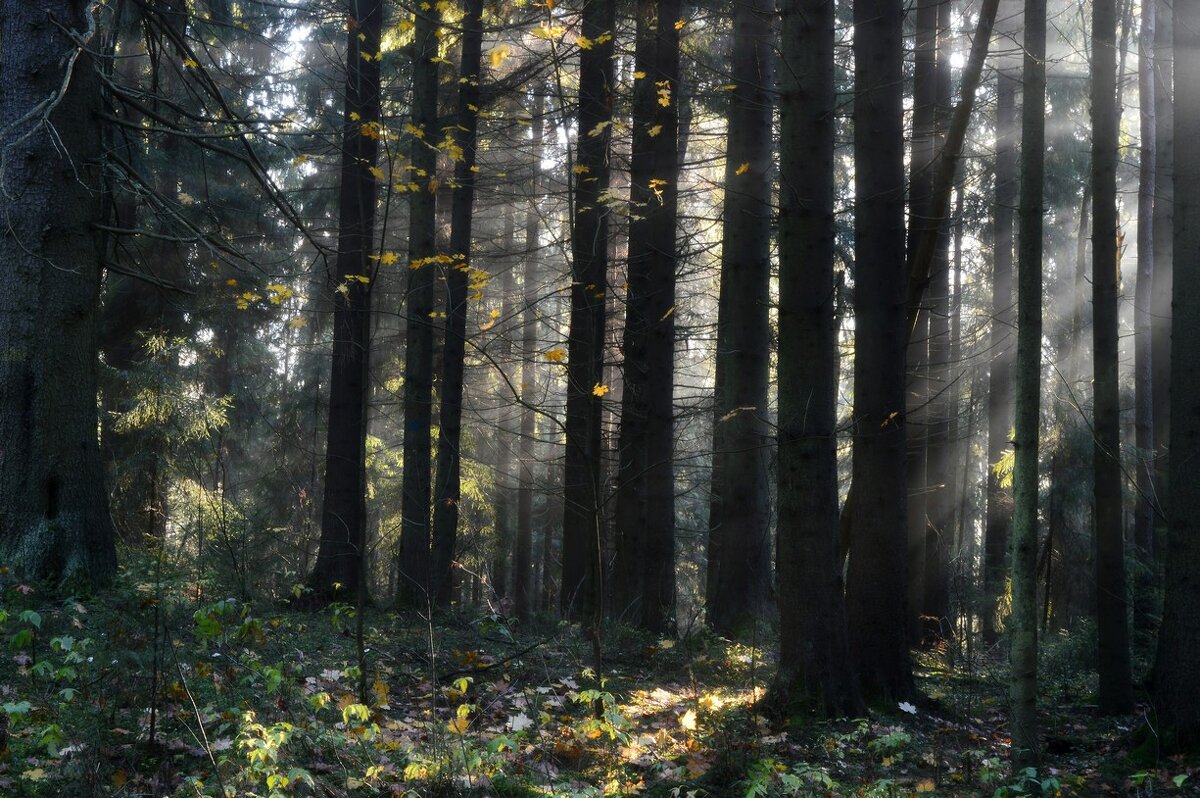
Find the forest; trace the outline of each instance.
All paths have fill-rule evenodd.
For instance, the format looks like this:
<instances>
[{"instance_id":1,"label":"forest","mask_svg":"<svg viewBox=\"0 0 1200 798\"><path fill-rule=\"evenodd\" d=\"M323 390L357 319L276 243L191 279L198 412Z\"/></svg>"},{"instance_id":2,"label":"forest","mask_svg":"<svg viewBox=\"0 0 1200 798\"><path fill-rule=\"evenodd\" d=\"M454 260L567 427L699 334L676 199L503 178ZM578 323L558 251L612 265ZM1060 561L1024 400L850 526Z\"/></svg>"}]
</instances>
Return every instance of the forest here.
<instances>
[{"instance_id":1,"label":"forest","mask_svg":"<svg viewBox=\"0 0 1200 798\"><path fill-rule=\"evenodd\" d=\"M1200 131L1200 1L1149 0L0 0L0 796L652 797L1200 796L1200 476L1200 290Z\"/></svg>"}]
</instances>

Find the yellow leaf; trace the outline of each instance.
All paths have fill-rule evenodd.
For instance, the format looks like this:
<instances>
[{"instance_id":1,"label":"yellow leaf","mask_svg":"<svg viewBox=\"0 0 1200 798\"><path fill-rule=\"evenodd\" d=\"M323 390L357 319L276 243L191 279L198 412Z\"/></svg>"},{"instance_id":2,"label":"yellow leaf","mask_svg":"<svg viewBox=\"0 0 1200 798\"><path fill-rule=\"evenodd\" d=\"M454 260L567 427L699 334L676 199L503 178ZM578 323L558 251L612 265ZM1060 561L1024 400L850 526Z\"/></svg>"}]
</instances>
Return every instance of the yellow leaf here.
<instances>
[{"instance_id":1,"label":"yellow leaf","mask_svg":"<svg viewBox=\"0 0 1200 798\"><path fill-rule=\"evenodd\" d=\"M565 349L559 348L549 350L545 354L546 358L549 362L560 363L565 360L567 353Z\"/></svg>"},{"instance_id":2,"label":"yellow leaf","mask_svg":"<svg viewBox=\"0 0 1200 798\"><path fill-rule=\"evenodd\" d=\"M718 90L723 91L731 91L736 90L737 86L736 84L727 84L718 87Z\"/></svg>"},{"instance_id":3,"label":"yellow leaf","mask_svg":"<svg viewBox=\"0 0 1200 798\"><path fill-rule=\"evenodd\" d=\"M469 727L470 722L468 717L456 717L449 721L447 725L448 730L452 733L461 735L465 733Z\"/></svg>"},{"instance_id":4,"label":"yellow leaf","mask_svg":"<svg viewBox=\"0 0 1200 798\"><path fill-rule=\"evenodd\" d=\"M358 121L362 118L358 112L352 112L348 115L351 121Z\"/></svg>"},{"instance_id":5,"label":"yellow leaf","mask_svg":"<svg viewBox=\"0 0 1200 798\"><path fill-rule=\"evenodd\" d=\"M695 731L697 724L696 714L693 709L689 709L679 717L680 726L687 731Z\"/></svg>"},{"instance_id":6,"label":"yellow leaf","mask_svg":"<svg viewBox=\"0 0 1200 798\"><path fill-rule=\"evenodd\" d=\"M675 313L676 307L675 305L672 305L659 319L660 322L665 320L670 317Z\"/></svg>"},{"instance_id":7,"label":"yellow leaf","mask_svg":"<svg viewBox=\"0 0 1200 798\"><path fill-rule=\"evenodd\" d=\"M199 67L199 63L190 57L183 60L183 66L190 69L195 69Z\"/></svg>"},{"instance_id":8,"label":"yellow leaf","mask_svg":"<svg viewBox=\"0 0 1200 798\"><path fill-rule=\"evenodd\" d=\"M385 174L382 169L376 166L370 166L369 169L370 174L378 180L385 180Z\"/></svg>"},{"instance_id":9,"label":"yellow leaf","mask_svg":"<svg viewBox=\"0 0 1200 798\"><path fill-rule=\"evenodd\" d=\"M298 330L306 326L307 326L307 320L301 316L296 316L289 320L288 324L291 329Z\"/></svg>"},{"instance_id":10,"label":"yellow leaf","mask_svg":"<svg viewBox=\"0 0 1200 798\"><path fill-rule=\"evenodd\" d=\"M650 137L657 137L661 133L663 125L659 124L653 126L649 128L648 133Z\"/></svg>"},{"instance_id":11,"label":"yellow leaf","mask_svg":"<svg viewBox=\"0 0 1200 798\"><path fill-rule=\"evenodd\" d=\"M576 40L576 44L582 49L591 49L594 45L594 41L579 33Z\"/></svg>"},{"instance_id":12,"label":"yellow leaf","mask_svg":"<svg viewBox=\"0 0 1200 798\"><path fill-rule=\"evenodd\" d=\"M238 285L238 280L235 278L230 278L225 281L226 286L235 287Z\"/></svg>"},{"instance_id":13,"label":"yellow leaf","mask_svg":"<svg viewBox=\"0 0 1200 798\"><path fill-rule=\"evenodd\" d=\"M932 779L926 779L919 781L915 786L916 792L921 793L927 793L935 791L936 785Z\"/></svg>"},{"instance_id":14,"label":"yellow leaf","mask_svg":"<svg viewBox=\"0 0 1200 798\"><path fill-rule=\"evenodd\" d=\"M572 167L572 172L576 174L587 174L590 170L589 166L583 165L576 165Z\"/></svg>"},{"instance_id":15,"label":"yellow leaf","mask_svg":"<svg viewBox=\"0 0 1200 798\"><path fill-rule=\"evenodd\" d=\"M506 45L500 45L490 51L489 55L491 65L493 69L499 68L510 53L510 48Z\"/></svg>"},{"instance_id":16,"label":"yellow leaf","mask_svg":"<svg viewBox=\"0 0 1200 798\"><path fill-rule=\"evenodd\" d=\"M635 71L633 74L634 79L644 79L647 73L643 71Z\"/></svg>"},{"instance_id":17,"label":"yellow leaf","mask_svg":"<svg viewBox=\"0 0 1200 798\"><path fill-rule=\"evenodd\" d=\"M606 395L610 390L608 386L601 384L597 383L592 390L592 394L597 397L602 397Z\"/></svg>"},{"instance_id":18,"label":"yellow leaf","mask_svg":"<svg viewBox=\"0 0 1200 798\"><path fill-rule=\"evenodd\" d=\"M397 261L398 257L395 252L386 252L381 255L373 255L369 256L370 259L379 261L382 265L392 265Z\"/></svg>"},{"instance_id":19,"label":"yellow leaf","mask_svg":"<svg viewBox=\"0 0 1200 798\"><path fill-rule=\"evenodd\" d=\"M307 162L309 160L309 156L301 154L297 156L292 162L292 166L297 166Z\"/></svg>"},{"instance_id":20,"label":"yellow leaf","mask_svg":"<svg viewBox=\"0 0 1200 798\"><path fill-rule=\"evenodd\" d=\"M605 120L600 122L592 129L587 133L591 137L598 137L603 134L604 130L611 124L610 121Z\"/></svg>"},{"instance_id":21,"label":"yellow leaf","mask_svg":"<svg viewBox=\"0 0 1200 798\"><path fill-rule=\"evenodd\" d=\"M41 768L39 767L23 771L21 775L24 779L32 781L38 781L46 777L46 772Z\"/></svg>"},{"instance_id":22,"label":"yellow leaf","mask_svg":"<svg viewBox=\"0 0 1200 798\"><path fill-rule=\"evenodd\" d=\"M749 162L744 162L736 169L735 174L737 175L741 175L745 173L749 170L750 166Z\"/></svg>"},{"instance_id":23,"label":"yellow leaf","mask_svg":"<svg viewBox=\"0 0 1200 798\"><path fill-rule=\"evenodd\" d=\"M680 30L686 25L686 21L682 19L678 19L674 24L675 30Z\"/></svg>"}]
</instances>

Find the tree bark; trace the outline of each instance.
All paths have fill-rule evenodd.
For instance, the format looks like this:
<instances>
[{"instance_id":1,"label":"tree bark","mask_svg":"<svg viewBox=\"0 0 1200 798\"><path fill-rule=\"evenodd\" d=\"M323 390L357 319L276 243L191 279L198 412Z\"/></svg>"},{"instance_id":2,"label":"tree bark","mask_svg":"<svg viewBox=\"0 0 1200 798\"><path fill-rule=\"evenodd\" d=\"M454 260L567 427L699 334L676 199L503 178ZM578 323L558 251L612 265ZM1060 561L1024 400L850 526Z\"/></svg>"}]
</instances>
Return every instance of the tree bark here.
<instances>
[{"instance_id":1,"label":"tree bark","mask_svg":"<svg viewBox=\"0 0 1200 798\"><path fill-rule=\"evenodd\" d=\"M438 96L439 72L437 32L441 14L437 7L415 14L413 61L412 135L410 154L413 179L419 188L409 193L409 280L405 306L406 324L406 345L404 377L404 427L402 493L402 524L398 590L401 603L424 608L435 599L430 592L430 521L433 347L434 343L434 262L437 251L436 225L437 155L433 139L438 133Z\"/></svg>"},{"instance_id":2,"label":"tree bark","mask_svg":"<svg viewBox=\"0 0 1200 798\"><path fill-rule=\"evenodd\" d=\"M621 425L616 513L618 541L615 577L628 588L616 596L625 606L637 608L633 616L639 626L653 632L673 634L675 598L674 412L673 408L675 279L677 255L679 57L680 0L640 0L638 7L638 45L634 68L646 77L635 78L631 175L631 203L635 216L630 220ZM632 590L627 578L633 576Z\"/></svg>"},{"instance_id":3,"label":"tree bark","mask_svg":"<svg viewBox=\"0 0 1200 798\"><path fill-rule=\"evenodd\" d=\"M603 383L603 352L605 343L609 210L605 201L609 182L608 156L611 133L614 74L612 38L615 22L615 0L591 0L583 5L580 33L595 44L580 51L579 115L576 147L577 161L573 198L571 311L568 347L566 441L564 480L562 567L559 600L562 613L573 619L590 618L601 602L600 587L603 583L600 559L601 504L602 398L595 389Z\"/></svg>"},{"instance_id":4,"label":"tree bark","mask_svg":"<svg viewBox=\"0 0 1200 798\"><path fill-rule=\"evenodd\" d=\"M1173 65L1172 42L1174 3L1167 0L1156 0L1154 104L1157 118L1156 132L1156 190L1152 222L1154 274L1151 302L1152 394L1153 403L1155 470L1155 496L1159 509L1157 528L1160 535L1166 526L1169 491L1168 464L1168 448L1170 424L1171 309L1172 284L1174 189L1173 163L1174 159ZM1156 553L1161 554L1162 545L1156 545Z\"/></svg>"},{"instance_id":5,"label":"tree bark","mask_svg":"<svg viewBox=\"0 0 1200 798\"><path fill-rule=\"evenodd\" d=\"M905 285L904 154L902 118L902 4L897 0L863 0L854 4L855 107L854 111L856 286L855 329L853 478L856 484L869 487L869 493L860 492L854 508L854 540L848 570L847 601L850 635L851 667L857 671L865 697L886 703L910 695L913 689L906 631L905 482Z\"/></svg>"},{"instance_id":6,"label":"tree bark","mask_svg":"<svg viewBox=\"0 0 1200 798\"><path fill-rule=\"evenodd\" d=\"M1042 301L1046 71L1045 62L1047 17L1045 0L1025 0L1024 58L1018 260L1018 303L1015 402L1012 551L1012 605L1010 647L1010 681L1013 766L1015 771L1038 764L1040 753L1037 712L1037 587L1039 443L1042 341Z\"/></svg>"},{"instance_id":7,"label":"tree bark","mask_svg":"<svg viewBox=\"0 0 1200 798\"><path fill-rule=\"evenodd\" d=\"M769 303L771 226L773 211L771 202L773 47L772 19L776 5L770 0L735 3L731 75L736 87L730 95L722 231L722 261L718 305L713 454L706 589L706 621L719 634L732 635L765 615L771 605L768 396L770 348Z\"/></svg>"},{"instance_id":8,"label":"tree bark","mask_svg":"<svg viewBox=\"0 0 1200 798\"><path fill-rule=\"evenodd\" d=\"M1093 258L1092 262L1094 411L1094 489L1098 642L1097 661L1100 683L1098 699L1102 713L1117 714L1133 709L1129 654L1120 454L1119 359L1117 291L1119 272L1116 178L1119 122L1116 101L1116 0L1094 0L1092 17L1093 65L1091 96L1093 219Z\"/></svg>"},{"instance_id":9,"label":"tree bark","mask_svg":"<svg viewBox=\"0 0 1200 798\"><path fill-rule=\"evenodd\" d=\"M0 97L0 218L5 219L0 251L5 277L0 293L0 455L0 557L19 579L45 579L73 592L104 585L116 570L114 540L97 437L97 346L96 319L100 281L101 246L93 226L103 219L100 84L91 55L67 33L90 40L95 24L86 5L65 0L4 0L0 5L0 72L5 78Z\"/></svg>"},{"instance_id":10,"label":"tree bark","mask_svg":"<svg viewBox=\"0 0 1200 798\"><path fill-rule=\"evenodd\" d=\"M1134 580L1133 626L1136 633L1148 633L1151 629L1153 574L1154 505L1153 501L1154 467L1152 300L1155 266L1153 248L1153 211L1156 189L1156 132L1154 42L1156 22L1156 1L1150 0L1141 6L1138 79L1140 118L1139 179L1137 221L1137 276L1135 292L1135 389L1136 485L1138 492L1134 514L1134 538L1138 559Z\"/></svg>"},{"instance_id":11,"label":"tree bark","mask_svg":"<svg viewBox=\"0 0 1200 798\"><path fill-rule=\"evenodd\" d=\"M371 170L378 163L378 129L381 111L379 62L372 57L380 48L384 12L382 0L351 0L347 7L348 21L343 141L339 202L339 236L336 260L327 277L334 304L334 330L321 535L316 563L306 582L312 593L303 601L320 605L335 600L350 600L363 575L366 542L366 463L367 408L370 392L369 367L371 287L375 272L367 259L373 247L377 191L376 179Z\"/></svg>"},{"instance_id":12,"label":"tree bark","mask_svg":"<svg viewBox=\"0 0 1200 798\"><path fill-rule=\"evenodd\" d=\"M1195 346L1171 347L1171 456L1168 546L1163 620L1159 629L1157 654L1152 683L1154 703L1160 729L1167 730L1181 748L1192 748L1200 743L1200 679L1196 678L1195 663L1200 656L1200 522L1200 481L1195 478L1195 461L1200 448L1200 350ZM1181 148L1175 156L1175 202L1172 339L1179 342L1195 342L1200 335L1200 158L1189 148ZM1175 59L1179 75L1200 75L1200 7L1193 3L1177 3L1173 25ZM1185 142L1200 134L1200 81L1182 80L1175 86L1174 139Z\"/></svg>"},{"instance_id":13,"label":"tree bark","mask_svg":"<svg viewBox=\"0 0 1200 798\"><path fill-rule=\"evenodd\" d=\"M838 383L837 327L834 315L834 253L835 17L833 4L805 4L800 0L785 0L782 9L781 51L785 62L781 71L779 381L778 483L779 511L777 565L780 605L780 665L766 704L774 714L787 715L797 708L814 709L830 717L855 715L862 710L854 669L847 667L849 649L840 565L837 558L838 514L836 406ZM727 185L737 185L736 166L731 163L726 172Z\"/></svg>"},{"instance_id":14,"label":"tree bark","mask_svg":"<svg viewBox=\"0 0 1200 798\"><path fill-rule=\"evenodd\" d=\"M450 248L452 261L446 271L447 313L439 400L440 410L436 481L434 493L431 588L438 605L448 606L451 598L451 574L459 515L461 472L461 437L466 327L469 285L472 281L472 218L474 205L476 148L482 39L483 0L468 0L462 24L461 61L457 107L457 124L452 134L457 150L451 149L455 164L451 219Z\"/></svg>"}]
</instances>

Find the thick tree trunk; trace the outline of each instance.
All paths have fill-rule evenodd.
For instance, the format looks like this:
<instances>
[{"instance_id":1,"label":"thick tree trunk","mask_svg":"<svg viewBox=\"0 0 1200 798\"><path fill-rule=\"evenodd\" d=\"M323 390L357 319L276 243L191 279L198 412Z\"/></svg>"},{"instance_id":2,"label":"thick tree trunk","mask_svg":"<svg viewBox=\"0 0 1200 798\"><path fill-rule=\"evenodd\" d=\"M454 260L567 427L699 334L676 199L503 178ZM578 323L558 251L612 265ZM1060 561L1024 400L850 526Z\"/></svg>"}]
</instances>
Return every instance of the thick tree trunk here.
<instances>
[{"instance_id":1,"label":"thick tree trunk","mask_svg":"<svg viewBox=\"0 0 1200 798\"><path fill-rule=\"evenodd\" d=\"M347 17L355 22L347 35L346 78L337 257L327 279L334 303L334 333L321 538L316 563L308 578L311 601L320 604L335 600L350 601L363 575L366 541L366 486L365 453L369 393L369 347L372 268L368 259L373 247L377 186L371 169L376 167L379 145L372 127L380 122L380 66L371 56L379 50L384 10L381 0L350 0Z\"/></svg>"},{"instance_id":2,"label":"thick tree trunk","mask_svg":"<svg viewBox=\"0 0 1200 798\"><path fill-rule=\"evenodd\" d=\"M615 23L615 0L590 0L583 8L580 33L595 44L580 52L579 125L576 143L577 162L573 198L571 313L568 347L566 439L564 486L562 569L559 598L561 611L570 618L589 618L600 605L602 580L600 556L601 509L602 397L596 389L603 384L603 353L605 341L605 301L607 286L609 208L604 202L609 183L608 155L611 132L614 72L612 36Z\"/></svg>"},{"instance_id":3,"label":"thick tree trunk","mask_svg":"<svg viewBox=\"0 0 1200 798\"><path fill-rule=\"evenodd\" d=\"M413 49L412 142L410 152L413 179L420 188L409 193L409 282L405 306L406 340L404 391L404 428L402 492L402 524L398 592L402 603L425 608L435 598L430 593L430 530L432 390L434 335L434 258L437 253L436 175L438 151L432 146L438 133L438 30L441 13L435 8L416 14Z\"/></svg>"},{"instance_id":4,"label":"thick tree trunk","mask_svg":"<svg viewBox=\"0 0 1200 798\"><path fill-rule=\"evenodd\" d=\"M1119 358L1117 290L1119 275L1116 197L1116 168L1118 152L1118 115L1116 103L1116 0L1094 0L1092 12L1093 68L1091 98L1093 217L1093 258L1092 262L1094 410L1094 488L1098 641L1097 664L1100 679L1099 702L1102 712L1114 714L1128 712L1133 706L1129 655L1120 451Z\"/></svg>"},{"instance_id":5,"label":"thick tree trunk","mask_svg":"<svg viewBox=\"0 0 1200 798\"><path fill-rule=\"evenodd\" d=\"M730 96L722 232L722 262L718 308L712 478L706 592L706 621L719 633L729 635L765 616L771 601L770 541L768 392L770 348L769 305L770 272L772 138L773 33L771 19L775 12L773 0L735 3L731 80L737 85Z\"/></svg>"},{"instance_id":6,"label":"thick tree trunk","mask_svg":"<svg viewBox=\"0 0 1200 798\"><path fill-rule=\"evenodd\" d=\"M468 306L468 290L472 275L472 217L474 204L476 148L482 38L483 0L468 0L462 24L461 59L456 126L452 135L458 150L453 150L455 185L451 210L450 252L453 259L446 272L447 312L440 390L440 418L434 498L431 570L431 587L436 603L446 607L450 602L451 571L459 516L461 469L461 438L466 322Z\"/></svg>"},{"instance_id":7,"label":"thick tree trunk","mask_svg":"<svg viewBox=\"0 0 1200 798\"><path fill-rule=\"evenodd\" d=\"M1200 743L1200 679L1196 679L1195 664L1200 655L1200 481L1195 477L1195 460L1200 448L1200 349L1193 345L1171 348L1171 455L1169 521L1164 612L1158 636L1158 648L1152 684L1159 729L1167 729L1181 747L1193 748ZM1200 157L1185 147L1175 155L1175 202L1172 339L1177 342L1194 342L1200 338ZM1175 4L1174 51L1179 75L1200 75L1200 6L1194 3ZM1181 80L1176 83L1174 137L1185 143L1200 135L1200 81Z\"/></svg>"},{"instance_id":8,"label":"thick tree trunk","mask_svg":"<svg viewBox=\"0 0 1200 798\"><path fill-rule=\"evenodd\" d=\"M1013 769L1037 765L1040 754L1037 713L1037 586L1039 446L1042 339L1042 283L1044 202L1046 69L1045 64L1047 14L1045 0L1025 0L1024 73L1019 220L1017 350L1015 376L1015 410L1012 551L1012 606L1010 648L1010 679Z\"/></svg>"},{"instance_id":9,"label":"thick tree trunk","mask_svg":"<svg viewBox=\"0 0 1200 798\"><path fill-rule=\"evenodd\" d=\"M862 0L854 4L855 58L854 153L857 166L855 182L856 299L853 480L870 491L858 493L854 511L854 541L849 563L847 599L851 653L850 666L857 670L866 698L886 702L910 695L913 689L906 628L905 510L906 506L905 455L905 292L904 147L902 121L902 4L897 0Z\"/></svg>"},{"instance_id":10,"label":"thick tree trunk","mask_svg":"<svg viewBox=\"0 0 1200 798\"><path fill-rule=\"evenodd\" d=\"M618 537L616 579L628 587L616 595L622 606L637 608L633 616L638 625L652 632L674 634L675 595L674 412L673 408L675 275L677 257L679 48L680 0L640 0L638 7L638 49L635 66L645 77L635 79L631 173L631 204L636 214L630 222L621 425L616 519Z\"/></svg>"},{"instance_id":11,"label":"thick tree trunk","mask_svg":"<svg viewBox=\"0 0 1200 798\"><path fill-rule=\"evenodd\" d=\"M0 558L20 579L47 579L75 592L105 584L116 570L114 534L108 509L97 436L97 319L101 250L93 225L102 221L100 87L92 57L68 33L90 40L95 25L85 4L63 0L4 0L0 5L0 70L5 84L0 94L0 214L6 229L0 237L0 265L5 277L0 292L0 513Z\"/></svg>"},{"instance_id":12,"label":"thick tree trunk","mask_svg":"<svg viewBox=\"0 0 1200 798\"><path fill-rule=\"evenodd\" d=\"M780 603L780 665L767 703L773 714L788 715L795 708L812 708L831 717L854 715L862 710L854 671L847 667L849 652L841 573L837 557L838 514L836 408L838 381L837 327L834 316L834 44L835 18L833 4L804 5L800 0L787 0L782 7L781 142L780 272L778 485L779 513L777 567ZM727 185L736 185L736 167L731 162L726 173Z\"/></svg>"}]
</instances>

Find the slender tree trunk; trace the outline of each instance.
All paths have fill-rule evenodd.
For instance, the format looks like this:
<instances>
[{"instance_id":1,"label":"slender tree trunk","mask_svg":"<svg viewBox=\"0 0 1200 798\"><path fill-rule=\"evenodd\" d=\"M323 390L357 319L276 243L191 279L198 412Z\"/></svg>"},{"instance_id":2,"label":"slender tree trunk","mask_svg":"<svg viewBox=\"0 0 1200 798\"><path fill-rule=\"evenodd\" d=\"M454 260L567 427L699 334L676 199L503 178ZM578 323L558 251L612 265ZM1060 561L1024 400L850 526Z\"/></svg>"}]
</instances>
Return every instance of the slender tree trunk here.
<instances>
[{"instance_id":1,"label":"slender tree trunk","mask_svg":"<svg viewBox=\"0 0 1200 798\"><path fill-rule=\"evenodd\" d=\"M535 91L534 99L531 162L532 176L529 188L529 201L525 219L525 245L523 287L522 365L520 375L520 392L522 403L519 442L519 478L516 541L513 581L514 610L518 618L524 620L530 617L534 604L533 563L532 559L534 479L536 420L534 408L539 396L538 373L536 362L537 329L539 308L538 297L540 273L540 212L537 204L541 191L540 167L545 123L545 96L540 88Z\"/></svg>"},{"instance_id":2,"label":"slender tree trunk","mask_svg":"<svg viewBox=\"0 0 1200 798\"><path fill-rule=\"evenodd\" d=\"M518 494L518 480L514 473L514 454L519 447L520 417L508 411L504 401L509 399L508 383L501 376L497 390L496 440L492 450L494 456L493 499L495 538L492 545L492 561L490 569L492 584L498 595L503 597L512 596L511 571L515 568L516 534L513 500ZM516 225L514 206L510 204L505 206L501 242L502 257L494 258L502 275L500 290L502 299L498 318L489 323L506 326L514 316L515 282L516 265L512 256L515 244ZM506 366L512 362L513 350L513 332L503 328L498 337L498 361ZM521 397L518 392L512 399Z\"/></svg>"},{"instance_id":3,"label":"slender tree trunk","mask_svg":"<svg viewBox=\"0 0 1200 798\"><path fill-rule=\"evenodd\" d=\"M362 575L366 543L366 485L365 454L369 389L369 352L371 281L374 275L368 259L373 247L377 186L371 169L376 168L378 152L377 128L380 118L380 66L371 56L379 50L384 11L381 0L351 0L346 12L355 25L348 26L342 163L339 202L339 238L337 258L327 277L334 302L334 340L331 377L321 538L316 563L308 578L309 596L305 601L320 604L335 600L349 600Z\"/></svg>"},{"instance_id":4,"label":"slender tree trunk","mask_svg":"<svg viewBox=\"0 0 1200 798\"><path fill-rule=\"evenodd\" d=\"M782 7L781 148L779 371L778 493L779 511L777 569L780 598L780 665L767 705L774 714L787 715L797 707L812 708L831 717L858 714L862 709L854 671L847 667L849 652L841 569L837 560L838 513L836 411L838 380L837 327L834 316L834 68L835 17L833 4L804 4L799 0L786 0ZM736 165L727 167L727 185L736 185Z\"/></svg>"},{"instance_id":5,"label":"slender tree trunk","mask_svg":"<svg viewBox=\"0 0 1200 798\"><path fill-rule=\"evenodd\" d=\"M1184 749L1200 745L1200 679L1196 679L1195 664L1200 655L1200 524L1200 481L1195 477L1196 458L1200 448L1200 349L1192 345L1171 348L1171 459L1164 612L1158 635L1158 649L1152 683L1158 730L1164 730ZM1189 148L1181 148L1175 158L1175 202L1172 339L1177 342L1194 342L1200 338L1200 158ZM1174 52L1179 75L1189 76L1200 74L1200 5L1180 2L1174 6ZM1200 136L1200 81L1180 80L1175 86L1174 137L1181 142L1194 141L1191 136Z\"/></svg>"},{"instance_id":6,"label":"slender tree trunk","mask_svg":"<svg viewBox=\"0 0 1200 798\"><path fill-rule=\"evenodd\" d=\"M908 551L908 637L914 643L922 639L921 618L924 614L926 545L929 522L928 506L929 486L928 466L931 393L929 379L930 355L930 307L923 301L917 311L917 322L907 349L909 380L906 418L908 447L907 462L908 500L907 509ZM937 92L936 77L938 0L918 0L916 6L913 87L913 120L909 183L909 222L908 245L910 253L928 228L937 226L938 221L932 218L933 173L937 146L935 126Z\"/></svg>"},{"instance_id":7,"label":"slender tree trunk","mask_svg":"<svg viewBox=\"0 0 1200 798\"><path fill-rule=\"evenodd\" d=\"M1167 0L1156 0L1154 104L1157 118L1156 133L1156 190L1152 222L1154 275L1151 292L1151 322L1153 429L1155 464L1155 496L1159 510L1157 527L1160 534L1165 530L1169 481L1168 476L1168 447L1170 423L1171 309L1172 284L1174 189L1173 163L1174 159L1173 65L1172 42L1174 3ZM1163 546L1155 545L1156 554L1161 555Z\"/></svg>"},{"instance_id":8,"label":"slender tree trunk","mask_svg":"<svg viewBox=\"0 0 1200 798\"><path fill-rule=\"evenodd\" d=\"M436 7L416 14L413 49L412 139L410 153L413 179L420 188L409 193L409 280L405 306L406 340L404 391L404 424L401 545L399 561L399 599L410 606L425 607L435 598L430 592L430 529L432 394L434 327L431 317L434 307L434 258L437 253L436 221L437 151L432 140L438 133L438 29L441 15Z\"/></svg>"},{"instance_id":9,"label":"slender tree trunk","mask_svg":"<svg viewBox=\"0 0 1200 798\"><path fill-rule=\"evenodd\" d=\"M734 32L731 76L736 86L730 97L722 233L722 265L718 306L713 461L707 570L706 619L716 632L729 635L749 625L768 611L771 601L770 542L768 390L770 349L769 300L770 271L772 138L773 35L771 18L775 12L772 0L734 3Z\"/></svg>"},{"instance_id":10,"label":"slender tree trunk","mask_svg":"<svg viewBox=\"0 0 1200 798\"><path fill-rule=\"evenodd\" d=\"M1025 0L1024 58L1018 260L1017 347L1015 378L1015 410L1012 549L1012 606L1010 643L1012 748L1014 769L1038 765L1040 755L1037 712L1037 588L1039 432L1042 346L1042 300L1045 140L1046 69L1045 64L1047 15L1045 0Z\"/></svg>"},{"instance_id":11,"label":"slender tree trunk","mask_svg":"<svg viewBox=\"0 0 1200 798\"><path fill-rule=\"evenodd\" d=\"M614 71L612 39L615 22L615 0L591 0L582 7L581 33L595 44L580 51L579 117L573 199L571 312L568 347L566 441L564 476L562 571L559 600L562 612L570 618L590 618L601 603L600 587L603 583L600 558L601 502L600 485L602 445L601 425L602 397L596 387L603 385L603 353L605 341L605 300L607 288L609 210L604 200L609 183L608 157L611 134Z\"/></svg>"},{"instance_id":12,"label":"slender tree trunk","mask_svg":"<svg viewBox=\"0 0 1200 798\"><path fill-rule=\"evenodd\" d=\"M1119 715L1132 709L1122 508L1122 481L1120 457L1119 356L1117 290L1119 273L1116 198L1116 168L1118 152L1118 115L1116 101L1116 0L1094 0L1092 11L1093 70L1091 99L1093 215L1093 258L1092 262L1094 379L1094 488L1098 641L1097 664L1100 679L1099 702L1102 712Z\"/></svg>"},{"instance_id":13,"label":"slender tree trunk","mask_svg":"<svg viewBox=\"0 0 1200 798\"><path fill-rule=\"evenodd\" d=\"M86 42L95 31L88 5L64 0L5 0L0 3L0 71L5 82L0 101L0 218L5 219L0 251L5 276L0 291L0 449L0 558L21 580L46 579L77 592L105 584L116 570L114 538L97 438L97 314L102 246L93 227L104 217L100 173L103 150L100 115L101 89L93 58L71 39L72 32Z\"/></svg>"},{"instance_id":14,"label":"slender tree trunk","mask_svg":"<svg viewBox=\"0 0 1200 798\"><path fill-rule=\"evenodd\" d=\"M887 702L911 694L913 688L906 630L905 510L906 506L905 453L905 293L904 156L902 117L902 4L897 0L861 0L854 4L855 107L854 112L856 285L856 299L853 479L870 490L859 494L854 510L854 541L849 563L847 600L852 668L856 669L866 698Z\"/></svg>"},{"instance_id":15,"label":"slender tree trunk","mask_svg":"<svg viewBox=\"0 0 1200 798\"><path fill-rule=\"evenodd\" d=\"M1003 487L994 467L1004 456L1009 445L1013 419L1012 386L1014 338L1013 300L1012 296L1014 229L1013 213L1017 203L1016 78L1005 69L997 72L997 137L995 163L995 201L993 213L992 308L990 335L991 360L988 384L987 512L984 539L982 626L985 644L992 645L998 640L997 601L1004 589L1008 543L1012 505L1011 493Z\"/></svg>"},{"instance_id":16,"label":"slender tree trunk","mask_svg":"<svg viewBox=\"0 0 1200 798\"><path fill-rule=\"evenodd\" d=\"M453 260L446 273L447 295L447 315L440 390L440 419L434 496L431 586L437 603L444 606L450 603L451 574L459 515L461 472L461 437L466 324L469 285L476 270L472 264L472 218L474 206L476 149L481 57L483 0L468 0L462 24L461 59L456 126L453 133L456 148L449 148L455 164L455 183L451 211L450 253Z\"/></svg>"},{"instance_id":17,"label":"slender tree trunk","mask_svg":"<svg viewBox=\"0 0 1200 798\"><path fill-rule=\"evenodd\" d=\"M1154 477L1152 299L1155 266L1153 252L1153 209L1156 191L1156 134L1154 42L1156 22L1156 1L1142 3L1141 14L1138 74L1141 140L1139 170L1137 246L1137 278L1135 294L1135 369L1136 483L1138 494L1134 514L1134 540L1139 560L1134 577L1134 630L1139 633L1150 633L1152 611L1154 514L1153 495Z\"/></svg>"}]
</instances>

